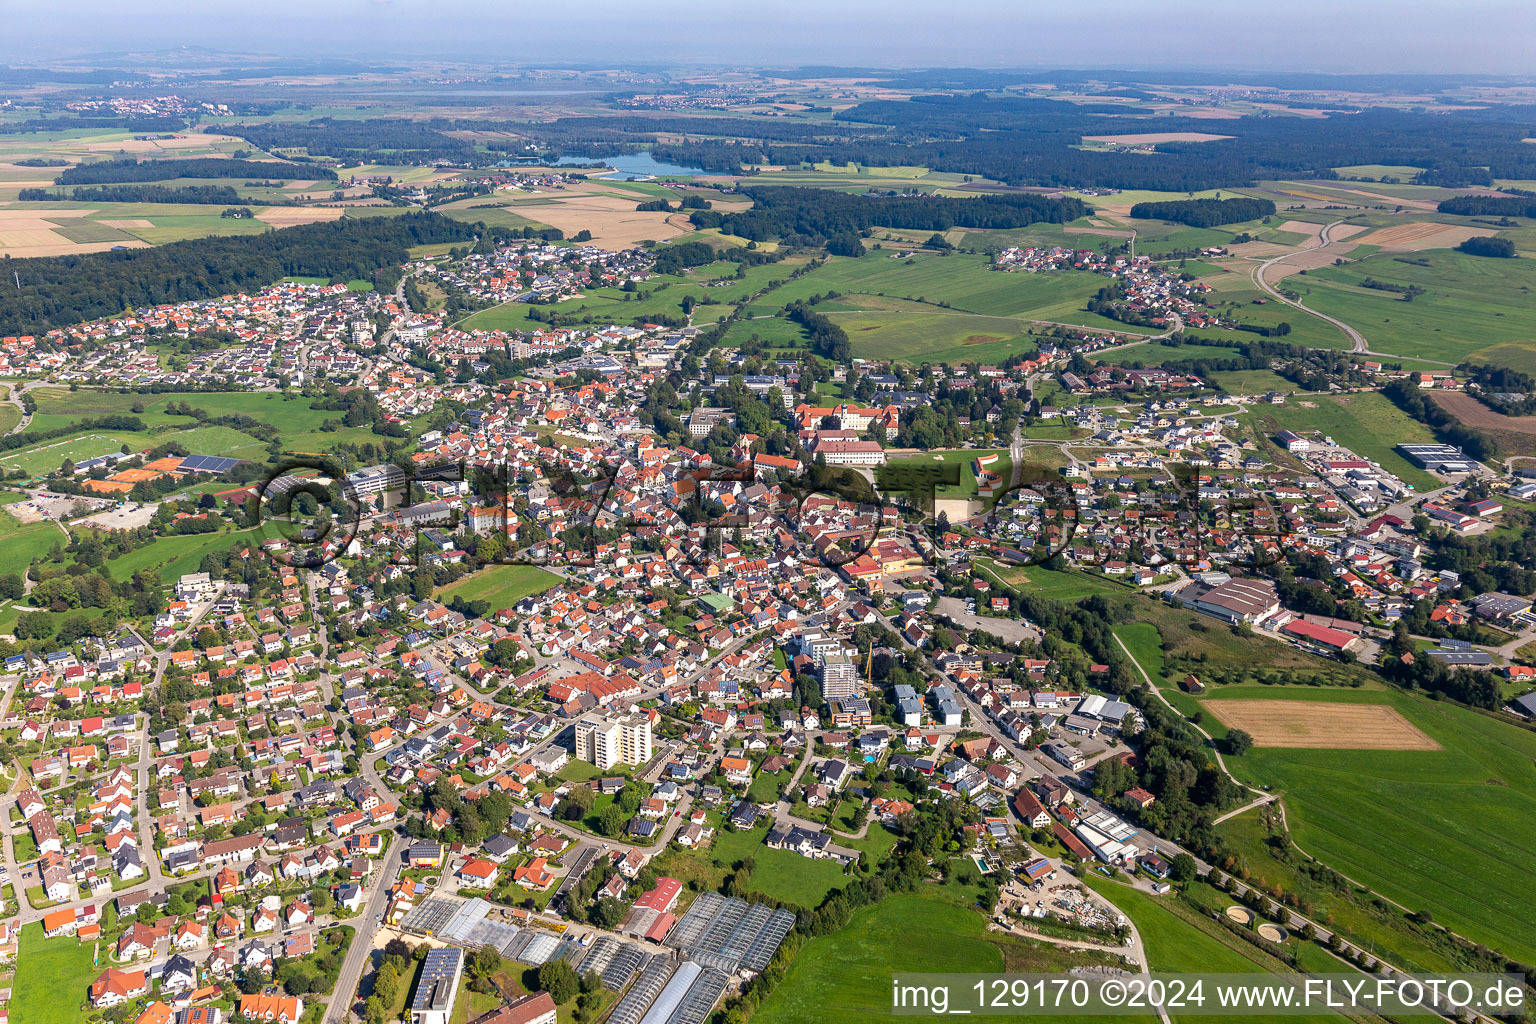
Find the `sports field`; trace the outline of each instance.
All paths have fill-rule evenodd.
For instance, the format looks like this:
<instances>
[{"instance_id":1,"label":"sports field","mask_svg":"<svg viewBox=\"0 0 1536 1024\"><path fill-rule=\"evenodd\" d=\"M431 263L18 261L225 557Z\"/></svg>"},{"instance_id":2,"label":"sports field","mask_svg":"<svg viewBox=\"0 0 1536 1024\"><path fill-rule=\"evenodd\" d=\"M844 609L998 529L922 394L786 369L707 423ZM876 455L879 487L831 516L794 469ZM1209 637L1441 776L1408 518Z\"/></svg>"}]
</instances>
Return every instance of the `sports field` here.
<instances>
[{"instance_id":1,"label":"sports field","mask_svg":"<svg viewBox=\"0 0 1536 1024\"><path fill-rule=\"evenodd\" d=\"M1397 750L1437 750L1440 746L1405 719L1396 709L1386 705L1342 705L1266 699L1211 701L1208 708L1230 729L1240 729L1250 734L1258 747Z\"/></svg>"},{"instance_id":2,"label":"sports field","mask_svg":"<svg viewBox=\"0 0 1536 1024\"><path fill-rule=\"evenodd\" d=\"M440 589L434 597L443 602L457 596L469 602L484 600L490 603L493 611L511 607L524 598L542 593L561 581L558 577L536 566L520 565L497 565L480 570Z\"/></svg>"},{"instance_id":3,"label":"sports field","mask_svg":"<svg viewBox=\"0 0 1536 1024\"><path fill-rule=\"evenodd\" d=\"M1461 707L1394 690L1236 686L1222 688L1200 702L1215 714L1224 700L1298 701L1323 705L1388 705L1441 748L1432 750L1305 749L1258 746L1227 764L1245 782L1270 786L1283 796L1293 837L1302 849L1348 876L1413 909L1428 909L1439 923L1521 959L1536 958L1536 938L1529 927L1529 905L1524 896L1536 876L1529 850L1536 846L1536 734Z\"/></svg>"}]
</instances>

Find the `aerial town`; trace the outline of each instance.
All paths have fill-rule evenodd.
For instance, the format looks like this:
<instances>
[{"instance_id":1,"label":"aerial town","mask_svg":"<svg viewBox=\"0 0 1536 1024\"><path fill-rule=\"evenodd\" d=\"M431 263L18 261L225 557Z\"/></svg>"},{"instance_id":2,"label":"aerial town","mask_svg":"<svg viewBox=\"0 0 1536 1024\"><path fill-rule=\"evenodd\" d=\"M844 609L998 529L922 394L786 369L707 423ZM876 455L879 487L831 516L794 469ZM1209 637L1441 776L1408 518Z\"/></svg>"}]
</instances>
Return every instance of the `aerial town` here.
<instances>
[{"instance_id":1,"label":"aerial town","mask_svg":"<svg viewBox=\"0 0 1536 1024\"><path fill-rule=\"evenodd\" d=\"M887 974L1056 974L1104 980L1200 971L1293 978L1444 971L1536 981L1528 905L1536 751L1536 378L1525 373L1523 278L1536 215L1513 172L1492 184L1392 171L1432 155L1372 147L1315 174L1260 164L1237 177L1188 154L1273 130L1253 109L1333 110L1345 87L1224 89L1153 78L1085 83L1126 107L1034 176L916 137L926 105L992 132L995 115L1080 119L1055 90L1027 80L967 98L871 73L571 72L611 115L603 128L460 109L503 79L470 64L405 72L432 118L362 101L398 72L361 69L268 87L264 68L95 82L40 70L0 111L0 310L0 1024L812 1024L892 1013ZM910 157L796 158L793 147L852 147L825 134L824 110ZM760 134L702 143L674 125L728 117ZM1165 159L1177 167L1161 185L1123 161ZM1405 120L1423 114L1416 92L1381 92ZM1157 113L1168 133L1121 131ZM1507 1018L1436 1006L1448 1020Z\"/></svg>"}]
</instances>

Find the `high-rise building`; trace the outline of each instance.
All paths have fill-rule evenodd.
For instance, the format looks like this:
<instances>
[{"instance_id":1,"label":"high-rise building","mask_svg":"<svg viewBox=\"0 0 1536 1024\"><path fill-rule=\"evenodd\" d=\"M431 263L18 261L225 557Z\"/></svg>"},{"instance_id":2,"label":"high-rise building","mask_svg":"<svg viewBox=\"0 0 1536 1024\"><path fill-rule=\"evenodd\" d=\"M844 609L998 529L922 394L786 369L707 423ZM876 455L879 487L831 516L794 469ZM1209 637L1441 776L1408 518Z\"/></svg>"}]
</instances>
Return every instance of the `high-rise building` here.
<instances>
[{"instance_id":1,"label":"high-rise building","mask_svg":"<svg viewBox=\"0 0 1536 1024\"><path fill-rule=\"evenodd\" d=\"M602 770L607 770L618 764L646 764L652 756L652 740L650 720L643 712L619 716L609 715L589 715L575 722L575 743L574 756L591 763Z\"/></svg>"},{"instance_id":2,"label":"high-rise building","mask_svg":"<svg viewBox=\"0 0 1536 1024\"><path fill-rule=\"evenodd\" d=\"M861 690L861 682L857 668L846 653L827 655L821 666L822 698L828 701L837 700L857 696Z\"/></svg>"}]
</instances>

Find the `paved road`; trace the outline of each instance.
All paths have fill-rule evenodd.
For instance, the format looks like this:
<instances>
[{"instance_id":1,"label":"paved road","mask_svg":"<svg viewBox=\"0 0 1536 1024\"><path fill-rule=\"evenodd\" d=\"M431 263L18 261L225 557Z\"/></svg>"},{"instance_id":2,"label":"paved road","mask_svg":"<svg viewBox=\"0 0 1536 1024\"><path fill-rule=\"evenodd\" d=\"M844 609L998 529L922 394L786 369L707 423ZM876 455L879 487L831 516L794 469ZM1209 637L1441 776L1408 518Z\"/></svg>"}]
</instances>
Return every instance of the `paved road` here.
<instances>
[{"instance_id":1,"label":"paved road","mask_svg":"<svg viewBox=\"0 0 1536 1024\"><path fill-rule=\"evenodd\" d=\"M1316 244L1262 261L1251 272L1252 279L1256 285L1276 300L1322 320L1337 328L1351 341L1351 353L1380 356L1386 358L1406 358L1396 354L1371 350L1360 331L1338 318L1322 313L1286 296L1266 279L1265 274L1269 268L1300 254L1321 249L1332 241L1331 232L1344 221L1334 221L1324 226L1319 233ZM1457 365L1450 362L1411 357L1418 361L1451 366Z\"/></svg>"},{"instance_id":2,"label":"paved road","mask_svg":"<svg viewBox=\"0 0 1536 1024\"><path fill-rule=\"evenodd\" d=\"M404 854L410 842L407 837L397 835L387 850L371 894L355 924L355 935L340 973L324 1019L328 1022L342 1021L349 1016L364 972L371 961L374 937L388 902L388 894L398 880L404 864Z\"/></svg>"}]
</instances>

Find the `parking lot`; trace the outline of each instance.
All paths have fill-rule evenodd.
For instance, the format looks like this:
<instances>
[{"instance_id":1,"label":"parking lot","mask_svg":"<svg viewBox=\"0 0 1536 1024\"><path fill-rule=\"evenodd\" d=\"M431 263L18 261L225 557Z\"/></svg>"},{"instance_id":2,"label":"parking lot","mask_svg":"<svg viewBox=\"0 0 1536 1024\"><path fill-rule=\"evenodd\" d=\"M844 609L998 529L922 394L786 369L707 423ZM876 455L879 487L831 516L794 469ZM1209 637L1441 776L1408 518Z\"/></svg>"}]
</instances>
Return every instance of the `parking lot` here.
<instances>
[{"instance_id":1,"label":"parking lot","mask_svg":"<svg viewBox=\"0 0 1536 1024\"><path fill-rule=\"evenodd\" d=\"M8 505L7 510L23 523L35 522L47 520L58 521L70 518L80 509L103 510L116 508L117 502L41 491L37 496L25 501Z\"/></svg>"}]
</instances>

